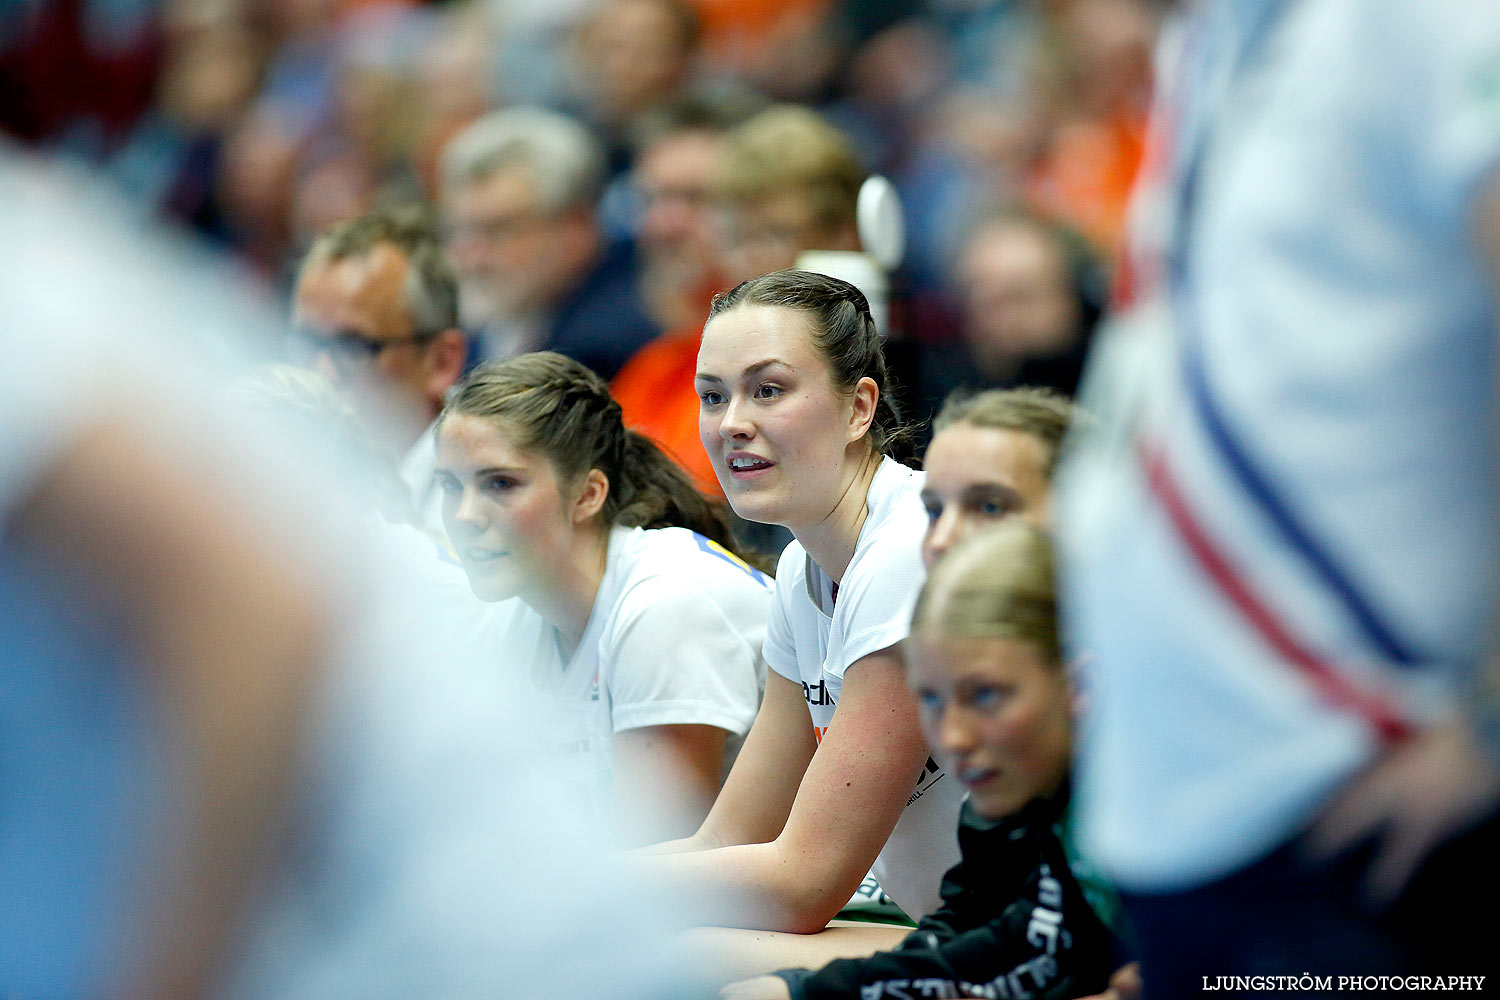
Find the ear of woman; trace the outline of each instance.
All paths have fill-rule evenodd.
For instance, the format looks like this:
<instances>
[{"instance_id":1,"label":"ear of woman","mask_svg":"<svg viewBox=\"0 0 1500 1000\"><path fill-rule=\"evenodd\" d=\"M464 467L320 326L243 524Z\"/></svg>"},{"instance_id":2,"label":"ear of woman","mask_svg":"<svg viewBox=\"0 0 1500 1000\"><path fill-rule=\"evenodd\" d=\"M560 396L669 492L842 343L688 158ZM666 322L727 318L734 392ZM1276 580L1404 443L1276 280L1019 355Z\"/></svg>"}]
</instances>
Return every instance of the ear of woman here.
<instances>
[{"instance_id":1,"label":"ear of woman","mask_svg":"<svg viewBox=\"0 0 1500 1000\"><path fill-rule=\"evenodd\" d=\"M603 509L609 497L610 489L609 479L598 468L592 468L586 473L578 491L578 497L574 504L572 513L575 524L583 524L598 516Z\"/></svg>"}]
</instances>

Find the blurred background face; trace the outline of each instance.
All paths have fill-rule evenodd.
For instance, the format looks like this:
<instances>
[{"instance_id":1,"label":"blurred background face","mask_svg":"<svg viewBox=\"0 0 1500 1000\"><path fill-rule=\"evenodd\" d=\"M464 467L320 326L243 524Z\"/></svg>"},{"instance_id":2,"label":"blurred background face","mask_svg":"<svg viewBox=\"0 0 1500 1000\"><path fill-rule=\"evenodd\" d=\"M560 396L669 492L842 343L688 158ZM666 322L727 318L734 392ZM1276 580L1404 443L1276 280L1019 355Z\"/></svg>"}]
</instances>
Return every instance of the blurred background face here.
<instances>
[{"instance_id":1,"label":"blurred background face","mask_svg":"<svg viewBox=\"0 0 1500 1000\"><path fill-rule=\"evenodd\" d=\"M1032 800L1059 788L1068 770L1071 744L1070 699L1064 670L1047 660L1033 644L1022 640L987 637L952 639L917 631L907 645L908 682L917 699L925 738L944 768L969 790L971 804L984 818L997 819L1012 815Z\"/></svg>"},{"instance_id":2,"label":"blurred background face","mask_svg":"<svg viewBox=\"0 0 1500 1000\"><path fill-rule=\"evenodd\" d=\"M926 475L921 497L929 518L922 546L924 564L930 569L947 550L985 526L1010 517L1019 517L1043 530L1050 526L1050 484L1046 476L1046 448L1038 438L1023 431L983 427L961 422L949 426L935 436L925 456Z\"/></svg>"},{"instance_id":3,"label":"blurred background face","mask_svg":"<svg viewBox=\"0 0 1500 1000\"><path fill-rule=\"evenodd\" d=\"M550 462L545 456L517 448L502 423L488 418L458 414L446 416L440 425L435 476L443 495L443 517L446 530L475 593L481 600L498 601L544 589L554 574L552 569L570 549L574 531L564 488Z\"/></svg>"},{"instance_id":4,"label":"blurred background face","mask_svg":"<svg viewBox=\"0 0 1500 1000\"><path fill-rule=\"evenodd\" d=\"M578 66L590 98L605 121L622 122L630 116L670 97L682 84L688 71L691 52L680 21L658 0L608 0L584 26L579 39Z\"/></svg>"},{"instance_id":5,"label":"blurred background face","mask_svg":"<svg viewBox=\"0 0 1500 1000\"><path fill-rule=\"evenodd\" d=\"M791 189L753 198L733 201L724 206L724 262L732 283L774 271L794 267L800 253L809 250L856 250L860 248L854 222L833 227L819 219L812 199L804 190Z\"/></svg>"},{"instance_id":6,"label":"blurred background face","mask_svg":"<svg viewBox=\"0 0 1500 1000\"><path fill-rule=\"evenodd\" d=\"M569 220L540 210L536 186L523 168L503 168L488 177L452 189L443 207L449 235L447 249L459 280L461 313L466 326L479 327L499 317L528 313L545 308L567 285L563 265L562 245L568 236Z\"/></svg>"},{"instance_id":7,"label":"blurred background face","mask_svg":"<svg viewBox=\"0 0 1500 1000\"><path fill-rule=\"evenodd\" d=\"M715 273L719 248L716 220L708 194L723 146L723 139L709 130L686 130L665 135L644 150L636 168L636 183L644 205L639 234L649 298L660 300L670 297L683 305L665 307L679 315L661 317L668 328L700 320L703 314L686 317L687 301L700 299Z\"/></svg>"},{"instance_id":8,"label":"blurred background face","mask_svg":"<svg viewBox=\"0 0 1500 1000\"><path fill-rule=\"evenodd\" d=\"M413 339L418 334L435 332L415 330L406 306L405 287L408 266L404 253L384 243L365 256L308 263L297 286L293 313L301 348L309 354L301 360L344 392L360 415L384 432L394 423L426 422L440 388L436 386L430 341Z\"/></svg>"},{"instance_id":9,"label":"blurred background face","mask_svg":"<svg viewBox=\"0 0 1500 1000\"><path fill-rule=\"evenodd\" d=\"M1075 344L1081 334L1082 312L1063 251L1056 241L1028 224L1004 221L984 227L966 245L960 264L964 306L963 331L973 355L983 368L1001 368L1026 356L1056 354Z\"/></svg>"}]
</instances>

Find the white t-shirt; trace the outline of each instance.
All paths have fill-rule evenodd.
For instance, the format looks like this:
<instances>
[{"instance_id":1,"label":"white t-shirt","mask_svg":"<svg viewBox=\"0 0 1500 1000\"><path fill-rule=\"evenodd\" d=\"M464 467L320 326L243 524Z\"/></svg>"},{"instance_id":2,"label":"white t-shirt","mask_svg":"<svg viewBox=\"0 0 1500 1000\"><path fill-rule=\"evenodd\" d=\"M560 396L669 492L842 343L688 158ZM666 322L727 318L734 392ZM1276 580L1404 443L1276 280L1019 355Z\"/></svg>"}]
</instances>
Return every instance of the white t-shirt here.
<instances>
[{"instance_id":1,"label":"white t-shirt","mask_svg":"<svg viewBox=\"0 0 1500 1000\"><path fill-rule=\"evenodd\" d=\"M668 725L710 725L728 731L725 774L757 713L766 677L761 648L771 596L770 580L718 544L684 528L645 529L616 527L611 531L606 566L585 631L572 658L560 668L544 663L534 673L537 689L556 696L564 709L572 705L577 722L563 742L594 755L601 787L607 787L612 769L612 735L625 730Z\"/></svg>"},{"instance_id":2,"label":"white t-shirt","mask_svg":"<svg viewBox=\"0 0 1500 1000\"><path fill-rule=\"evenodd\" d=\"M836 707L847 668L862 658L902 642L909 632L911 604L925 577L919 548L926 526L926 514L919 497L924 475L885 458L872 481L866 500L868 514L835 601L831 582L795 540L781 554L765 647L766 663L780 675L801 684L818 742L836 720ZM917 919L937 908L942 874L959 860L956 832L963 788L930 759L920 776L915 776L909 803L871 869L886 893L910 916Z\"/></svg>"},{"instance_id":3,"label":"white t-shirt","mask_svg":"<svg viewBox=\"0 0 1500 1000\"><path fill-rule=\"evenodd\" d=\"M1059 478L1059 528L1074 641L1087 657L1090 711L1079 732L1079 808L1085 847L1125 889L1168 892L1224 875L1293 836L1378 749L1380 712L1352 709L1323 693L1332 684L1417 727L1457 702L1486 645L1495 562L1493 412L1495 362L1493 289L1472 232L1476 195L1500 164L1500 6L1489 0L1304 0L1298 3L1221 0L1167 35L1152 140L1133 215L1130 259L1135 292L1094 353L1084 399L1102 429L1077 450Z\"/></svg>"}]
</instances>

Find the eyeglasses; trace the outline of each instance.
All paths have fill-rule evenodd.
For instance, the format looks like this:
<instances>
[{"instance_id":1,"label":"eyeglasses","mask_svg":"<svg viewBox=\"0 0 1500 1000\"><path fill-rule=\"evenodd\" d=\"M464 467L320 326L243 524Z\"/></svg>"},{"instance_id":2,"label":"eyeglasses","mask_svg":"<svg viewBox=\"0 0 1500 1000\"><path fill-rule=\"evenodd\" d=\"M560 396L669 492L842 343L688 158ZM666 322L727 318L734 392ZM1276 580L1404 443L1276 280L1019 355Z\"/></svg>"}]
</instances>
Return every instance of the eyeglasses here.
<instances>
[{"instance_id":1,"label":"eyeglasses","mask_svg":"<svg viewBox=\"0 0 1500 1000\"><path fill-rule=\"evenodd\" d=\"M371 365L390 348L405 344L425 344L439 335L433 332L421 332L390 338L374 338L353 330L342 330L327 332L305 327L295 327L289 331L287 339L287 352L290 360L303 365L311 364L321 355L326 355L340 368L352 368Z\"/></svg>"},{"instance_id":2,"label":"eyeglasses","mask_svg":"<svg viewBox=\"0 0 1500 1000\"><path fill-rule=\"evenodd\" d=\"M495 243L515 239L549 220L549 215L539 212L523 211L464 220L456 220L444 226L442 232L444 242L450 246L456 243L471 242Z\"/></svg>"}]
</instances>

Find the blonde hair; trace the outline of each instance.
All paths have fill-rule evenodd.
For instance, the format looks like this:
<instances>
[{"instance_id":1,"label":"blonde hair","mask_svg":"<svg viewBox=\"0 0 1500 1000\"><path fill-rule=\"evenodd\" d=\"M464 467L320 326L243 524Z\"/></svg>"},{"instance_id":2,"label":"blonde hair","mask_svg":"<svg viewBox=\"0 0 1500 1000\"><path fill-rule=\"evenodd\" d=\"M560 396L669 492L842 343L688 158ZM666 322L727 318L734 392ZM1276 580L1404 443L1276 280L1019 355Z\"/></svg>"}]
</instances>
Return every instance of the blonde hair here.
<instances>
[{"instance_id":1,"label":"blonde hair","mask_svg":"<svg viewBox=\"0 0 1500 1000\"><path fill-rule=\"evenodd\" d=\"M1062 659L1057 618L1053 546L1048 535L1014 518L988 528L949 550L930 572L918 598L913 614L912 630L944 638L1007 638L1034 643L1046 656L1049 663L1060 666Z\"/></svg>"},{"instance_id":2,"label":"blonde hair","mask_svg":"<svg viewBox=\"0 0 1500 1000\"><path fill-rule=\"evenodd\" d=\"M1077 419L1078 410L1068 398L1051 389L1039 387L1023 387L1012 389L994 389L976 393L956 392L947 398L933 424L934 435L954 425L965 424L981 428L1014 431L1029 434L1040 442L1044 449L1043 474L1049 482L1052 478L1064 437Z\"/></svg>"},{"instance_id":3,"label":"blonde hair","mask_svg":"<svg viewBox=\"0 0 1500 1000\"><path fill-rule=\"evenodd\" d=\"M855 224L858 193L868 173L847 136L810 109L793 105L773 105L731 131L715 188L718 197L732 201L752 201L785 191L803 193L808 199L817 225L828 228Z\"/></svg>"}]
</instances>

